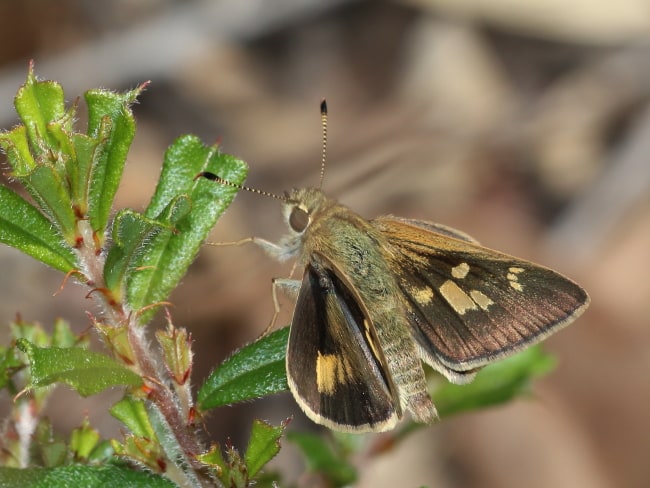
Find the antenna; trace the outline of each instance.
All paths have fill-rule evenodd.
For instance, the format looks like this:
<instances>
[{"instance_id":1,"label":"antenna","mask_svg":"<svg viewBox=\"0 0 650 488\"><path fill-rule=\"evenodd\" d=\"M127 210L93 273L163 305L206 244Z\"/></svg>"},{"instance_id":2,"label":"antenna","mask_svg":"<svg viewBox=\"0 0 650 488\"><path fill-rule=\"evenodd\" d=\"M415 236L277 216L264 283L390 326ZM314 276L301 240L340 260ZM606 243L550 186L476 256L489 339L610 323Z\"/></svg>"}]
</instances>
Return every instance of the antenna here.
<instances>
[{"instance_id":1,"label":"antenna","mask_svg":"<svg viewBox=\"0 0 650 488\"><path fill-rule=\"evenodd\" d=\"M260 195L269 197L286 202L288 198L266 191L256 189L232 182L223 178L212 172L205 171L197 174L194 178L194 181L202 177L215 182L241 190L243 190ZM328 115L326 99L323 98L320 105L322 133L322 155L319 190L322 186L324 177L326 162L327 136L327 123Z\"/></svg>"},{"instance_id":2,"label":"antenna","mask_svg":"<svg viewBox=\"0 0 650 488\"><path fill-rule=\"evenodd\" d=\"M221 184L242 190L248 191L257 194L268 197L274 198L282 201L286 201L286 197L283 197L269 192L248 187L240 184L234 183L219 176L213 173L209 172L201 172L194 177L194 180L203 177L209 180L214 181Z\"/></svg>"},{"instance_id":3,"label":"antenna","mask_svg":"<svg viewBox=\"0 0 650 488\"><path fill-rule=\"evenodd\" d=\"M328 116L326 99L323 98L320 107L321 115L322 137L322 158L320 176L320 180L319 189L323 189L322 188L324 177L326 161L327 137L327 120Z\"/></svg>"}]
</instances>

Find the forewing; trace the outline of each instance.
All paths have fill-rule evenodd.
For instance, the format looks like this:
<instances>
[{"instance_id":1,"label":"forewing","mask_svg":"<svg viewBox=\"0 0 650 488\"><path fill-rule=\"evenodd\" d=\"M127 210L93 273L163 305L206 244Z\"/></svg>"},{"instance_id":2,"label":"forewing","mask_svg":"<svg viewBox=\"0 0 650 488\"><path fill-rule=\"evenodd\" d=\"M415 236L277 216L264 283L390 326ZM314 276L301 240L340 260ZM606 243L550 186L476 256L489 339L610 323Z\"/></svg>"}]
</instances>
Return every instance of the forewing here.
<instances>
[{"instance_id":1,"label":"forewing","mask_svg":"<svg viewBox=\"0 0 650 488\"><path fill-rule=\"evenodd\" d=\"M567 278L552 270L481 246L475 243L432 232L431 224L421 225L417 222L390 218L381 218L372 222L387 239L386 259L390 260L405 299L415 340L419 345L424 360L456 382L464 381L463 372L470 372L494 360L502 358L542 339L573 321L585 310L589 302L588 294L579 286Z\"/></svg>"},{"instance_id":2,"label":"forewing","mask_svg":"<svg viewBox=\"0 0 650 488\"><path fill-rule=\"evenodd\" d=\"M332 263L316 255L306 267L292 322L287 351L287 374L288 382L296 400L308 416L316 422L338 430L359 432L388 430L394 426L401 415L398 397L392 390L390 376L382 364L381 353L377 351L372 325L364 308L352 290L334 270Z\"/></svg>"}]
</instances>

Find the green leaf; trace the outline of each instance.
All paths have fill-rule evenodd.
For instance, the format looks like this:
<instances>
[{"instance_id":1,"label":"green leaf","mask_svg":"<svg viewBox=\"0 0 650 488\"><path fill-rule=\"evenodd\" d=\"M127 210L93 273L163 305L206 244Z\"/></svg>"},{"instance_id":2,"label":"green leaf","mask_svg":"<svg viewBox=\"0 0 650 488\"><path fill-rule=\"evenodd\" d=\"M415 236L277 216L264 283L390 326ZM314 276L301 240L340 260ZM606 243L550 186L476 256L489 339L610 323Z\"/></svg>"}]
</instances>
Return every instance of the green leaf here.
<instances>
[{"instance_id":1,"label":"green leaf","mask_svg":"<svg viewBox=\"0 0 650 488\"><path fill-rule=\"evenodd\" d=\"M127 396L111 407L110 411L111 415L122 422L135 436L147 438L156 439L155 433L150 421L144 401Z\"/></svg>"},{"instance_id":2,"label":"green leaf","mask_svg":"<svg viewBox=\"0 0 650 488\"><path fill-rule=\"evenodd\" d=\"M275 427L267 423L260 420L254 420L249 442L244 458L247 468L248 474L250 478L254 477L271 459L277 455L280 450L280 444L279 440L285 429L285 425Z\"/></svg>"},{"instance_id":3,"label":"green leaf","mask_svg":"<svg viewBox=\"0 0 650 488\"><path fill-rule=\"evenodd\" d=\"M66 348L71 347L87 347L89 343L89 339L87 335L77 335L72 331L68 322L58 317L55 321L51 338L51 345L53 346Z\"/></svg>"},{"instance_id":4,"label":"green leaf","mask_svg":"<svg viewBox=\"0 0 650 488\"><path fill-rule=\"evenodd\" d=\"M133 434L126 436L124 442L120 443L114 440L111 443L117 455L127 458L135 462L140 463L154 470L160 470L163 465L168 472L173 470L169 464L173 464L177 479L183 478L182 486L200 486L200 482L193 471L185 463L185 457L179 446L169 425L157 406L130 397L126 397L111 408L111 414L126 425Z\"/></svg>"},{"instance_id":5,"label":"green leaf","mask_svg":"<svg viewBox=\"0 0 650 488\"><path fill-rule=\"evenodd\" d=\"M99 467L80 465L73 465L54 468L31 468L27 469L7 468L0 467L0 485L4 488L68 488L72 487L97 488L176 488L175 484L160 476L123 467L113 466L103 466Z\"/></svg>"},{"instance_id":6,"label":"green leaf","mask_svg":"<svg viewBox=\"0 0 650 488\"><path fill-rule=\"evenodd\" d=\"M238 402L286 391L288 387L286 380L285 363L286 347L289 333L289 327L285 327L263 337L257 341L242 348L221 364L209 377L201 387L198 394L198 406L201 410L205 410Z\"/></svg>"},{"instance_id":7,"label":"green leaf","mask_svg":"<svg viewBox=\"0 0 650 488\"><path fill-rule=\"evenodd\" d=\"M198 461L213 468L214 475L217 476L224 486L232 487L231 480L231 471L235 470L240 467L233 464L230 458L228 462L224 457L219 444L213 444L207 452L199 454L195 457Z\"/></svg>"},{"instance_id":8,"label":"green leaf","mask_svg":"<svg viewBox=\"0 0 650 488\"><path fill-rule=\"evenodd\" d=\"M92 451L88 457L87 462L90 464L106 464L113 459L114 451L109 440L101 440L98 444Z\"/></svg>"},{"instance_id":9,"label":"green leaf","mask_svg":"<svg viewBox=\"0 0 650 488\"><path fill-rule=\"evenodd\" d=\"M26 322L19 318L15 321L10 323L9 326L12 340L25 339L35 344L35 345L43 347L52 345L52 340L50 336L38 322Z\"/></svg>"},{"instance_id":10,"label":"green leaf","mask_svg":"<svg viewBox=\"0 0 650 488\"><path fill-rule=\"evenodd\" d=\"M0 390L10 385L11 380L14 374L24 366L23 362L16 357L14 348L6 348L0 347ZM10 393L15 394L15 392L12 387Z\"/></svg>"},{"instance_id":11,"label":"green leaf","mask_svg":"<svg viewBox=\"0 0 650 488\"><path fill-rule=\"evenodd\" d=\"M0 133L0 146L6 152L7 158L12 168L15 175L25 175L30 173L36 165L27 136L27 130L24 125L20 125L7 132Z\"/></svg>"},{"instance_id":12,"label":"green leaf","mask_svg":"<svg viewBox=\"0 0 650 488\"><path fill-rule=\"evenodd\" d=\"M196 456L197 460L213 468L212 473L221 483L222 486L233 488L244 488L249 486L249 479L246 466L239 453L231 444L226 447L226 457L224 458L219 444L211 445L210 451Z\"/></svg>"},{"instance_id":13,"label":"green leaf","mask_svg":"<svg viewBox=\"0 0 650 488\"><path fill-rule=\"evenodd\" d=\"M330 482L332 486L344 486L349 485L355 482L357 478L356 469L332 448L322 436L310 433L293 431L287 433L287 439L298 446L304 457L309 471L320 473L326 477Z\"/></svg>"},{"instance_id":14,"label":"green leaf","mask_svg":"<svg viewBox=\"0 0 650 488\"><path fill-rule=\"evenodd\" d=\"M65 116L64 95L61 86L53 81L37 81L33 71L33 65L30 66L26 82L18 91L14 103L16 110L26 127L29 139L32 143L32 149L37 155L47 150L48 147L56 146L57 142L55 137L50 136L47 126L50 122L57 120ZM41 139L45 139L46 143L41 145L36 143Z\"/></svg>"},{"instance_id":15,"label":"green leaf","mask_svg":"<svg viewBox=\"0 0 650 488\"><path fill-rule=\"evenodd\" d=\"M141 234L132 234L127 249L131 251L125 258L127 259L123 277L123 285L126 289L129 305L137 311L148 305L162 301L175 286L176 282L168 284L168 289L162 288L165 279L172 276L158 273L162 269L172 271L168 266L171 262L167 247L177 230L173 227L174 223L166 218L174 218L187 213L191 207L188 200L185 196L180 196L171 201L165 215L158 220L149 219L145 216L138 216L145 222L149 222L148 226L142 228ZM155 311L153 310L140 317L142 323L146 323Z\"/></svg>"},{"instance_id":16,"label":"green leaf","mask_svg":"<svg viewBox=\"0 0 650 488\"><path fill-rule=\"evenodd\" d=\"M76 459L87 460L100 441L100 436L99 432L91 427L87 417L84 420L82 425L72 431L70 441L70 448L73 452Z\"/></svg>"},{"instance_id":17,"label":"green leaf","mask_svg":"<svg viewBox=\"0 0 650 488\"><path fill-rule=\"evenodd\" d=\"M32 450L33 452L32 457L34 460L33 464L42 465L45 467L52 467L61 466L68 463L69 457L69 452L68 447L62 437L54 432L51 423L47 417L43 417L39 422L33 435Z\"/></svg>"},{"instance_id":18,"label":"green leaf","mask_svg":"<svg viewBox=\"0 0 650 488\"><path fill-rule=\"evenodd\" d=\"M67 273L75 269L76 256L70 247L66 245L62 237L53 227L50 221L31 204L6 187L0 184L0 241L25 253L54 268Z\"/></svg>"},{"instance_id":19,"label":"green leaf","mask_svg":"<svg viewBox=\"0 0 650 488\"><path fill-rule=\"evenodd\" d=\"M74 147L70 136L73 129L73 123L76 119L77 106L75 102L66 112L61 118L54 119L48 123L46 127L50 142L49 146L52 150L48 159L59 162L64 162L70 156L74 156ZM65 164L59 165L61 170L65 170Z\"/></svg>"},{"instance_id":20,"label":"green leaf","mask_svg":"<svg viewBox=\"0 0 650 488\"><path fill-rule=\"evenodd\" d=\"M79 215L85 216L88 211L89 196L92 166L95 160L97 151L103 150L103 146L100 147L100 140L81 134L74 133L71 138L72 144L71 154L75 156L68 159L68 166L66 169L66 174L69 180L69 189L71 197Z\"/></svg>"},{"instance_id":21,"label":"green leaf","mask_svg":"<svg viewBox=\"0 0 650 488\"><path fill-rule=\"evenodd\" d=\"M161 347L164 363L169 374L177 385L185 385L190 376L192 368L192 359L191 338L184 328L175 328L169 319L168 328L165 330L160 330L156 331L156 337Z\"/></svg>"},{"instance_id":22,"label":"green leaf","mask_svg":"<svg viewBox=\"0 0 650 488\"><path fill-rule=\"evenodd\" d=\"M38 449L42 462L45 467L52 467L64 465L68 457L68 447L63 440L55 439L49 439L38 444Z\"/></svg>"},{"instance_id":23,"label":"green leaf","mask_svg":"<svg viewBox=\"0 0 650 488\"><path fill-rule=\"evenodd\" d=\"M73 247L76 243L76 225L77 219L74 212L74 208L66 181L66 175L62 175L53 165L38 164L30 174L22 178L22 182L38 203L41 210L48 216L50 221L57 226L68 245Z\"/></svg>"},{"instance_id":24,"label":"green leaf","mask_svg":"<svg viewBox=\"0 0 650 488\"><path fill-rule=\"evenodd\" d=\"M75 347L71 348L61 348L57 347L41 348L24 339L19 339L16 346L28 356L31 369L31 382L30 387L43 387L59 382L65 383L72 387L82 396L88 396L113 386L124 385L135 387L142 385L142 379L136 374L111 358L102 354Z\"/></svg>"},{"instance_id":25,"label":"green leaf","mask_svg":"<svg viewBox=\"0 0 650 488\"><path fill-rule=\"evenodd\" d=\"M130 106L146 86L142 85L134 90L122 94L111 92L107 90L92 90L85 93L85 99L88 106L88 136L99 140L99 145L93 153L92 168L88 174L93 175L89 181L88 200L88 214L91 227L102 242L104 238L104 230L107 224L115 194L120 182L128 151L135 133L135 121Z\"/></svg>"},{"instance_id":26,"label":"green leaf","mask_svg":"<svg viewBox=\"0 0 650 488\"><path fill-rule=\"evenodd\" d=\"M49 81L37 82L31 65L26 82L19 90L15 100L15 107L24 125L0 136L0 144L7 152L14 176L22 183L41 209L58 229L70 246L76 243L76 218L69 190L69 180L65 167L74 157L73 145L69 135L75 115L75 106L66 113L64 104L63 91L59 84Z\"/></svg>"},{"instance_id":27,"label":"green leaf","mask_svg":"<svg viewBox=\"0 0 650 488\"><path fill-rule=\"evenodd\" d=\"M194 180L195 175L202 171L209 169L236 183L242 182L246 174L246 164L232 156L220 153L216 147L207 147L195 136L185 136L178 139L166 152L160 180L150 203L144 214L145 218L157 221L169 230L162 231L147 242L146 252L135 253L127 272L128 302L135 311L164 300L177 285L194 259L201 245L218 218L231 202L236 193L236 189L202 179ZM144 323L152 316L153 312L143 314L140 320Z\"/></svg>"},{"instance_id":28,"label":"green leaf","mask_svg":"<svg viewBox=\"0 0 650 488\"><path fill-rule=\"evenodd\" d=\"M140 466L145 467L153 471L162 471L165 466L165 456L157 439L136 436L132 434L125 435L123 444L112 438L110 442L115 455L130 462Z\"/></svg>"},{"instance_id":29,"label":"green leaf","mask_svg":"<svg viewBox=\"0 0 650 488\"><path fill-rule=\"evenodd\" d=\"M555 366L555 359L550 355L546 354L540 346L533 346L507 359L491 364L480 371L473 382L465 385L457 385L445 382L433 393L433 399L441 418L465 411L482 408L504 403L527 392L533 378L541 376L551 371Z\"/></svg>"},{"instance_id":30,"label":"green leaf","mask_svg":"<svg viewBox=\"0 0 650 488\"><path fill-rule=\"evenodd\" d=\"M148 244L155 235L163 230L163 226L153 220L146 218L141 214L130 209L124 209L117 214L113 223L113 243L108 253L104 268L104 278L106 286L111 292L118 303L123 301L126 283L125 279L127 271L136 272L134 263L138 254L147 252Z\"/></svg>"},{"instance_id":31,"label":"green leaf","mask_svg":"<svg viewBox=\"0 0 650 488\"><path fill-rule=\"evenodd\" d=\"M137 363L136 354L129 340L129 326L126 322L118 325L100 323L95 321L95 328L99 333L104 343L110 350L113 357L119 358L122 363L126 365L133 365Z\"/></svg>"}]
</instances>

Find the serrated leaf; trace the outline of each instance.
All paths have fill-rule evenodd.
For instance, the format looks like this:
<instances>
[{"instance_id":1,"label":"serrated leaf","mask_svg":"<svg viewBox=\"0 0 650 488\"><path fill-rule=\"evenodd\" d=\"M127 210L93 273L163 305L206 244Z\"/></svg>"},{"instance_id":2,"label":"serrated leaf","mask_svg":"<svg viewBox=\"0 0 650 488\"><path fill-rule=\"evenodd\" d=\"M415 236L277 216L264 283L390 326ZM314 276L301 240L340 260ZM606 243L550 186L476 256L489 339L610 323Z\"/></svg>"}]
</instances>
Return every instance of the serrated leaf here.
<instances>
[{"instance_id":1,"label":"serrated leaf","mask_svg":"<svg viewBox=\"0 0 650 488\"><path fill-rule=\"evenodd\" d=\"M111 466L100 466L71 465L54 468L35 468L21 469L0 467L0 485L4 488L68 488L73 487L96 488L176 488L175 484L163 477L125 467Z\"/></svg>"},{"instance_id":2,"label":"serrated leaf","mask_svg":"<svg viewBox=\"0 0 650 488\"><path fill-rule=\"evenodd\" d=\"M88 214L91 227L100 239L100 244L104 237L104 230L107 224L114 197L120 182L128 151L135 133L135 121L130 106L144 88L144 84L136 89L122 94L111 92L107 90L91 90L85 93L85 99L88 106L88 136L99 140L99 145L93 153L91 176L88 193Z\"/></svg>"},{"instance_id":3,"label":"serrated leaf","mask_svg":"<svg viewBox=\"0 0 650 488\"><path fill-rule=\"evenodd\" d=\"M205 410L285 391L289 388L286 381L285 361L286 349L290 327L285 327L263 337L257 341L237 351L214 371L200 388L198 396L198 405L201 410Z\"/></svg>"},{"instance_id":4,"label":"serrated leaf","mask_svg":"<svg viewBox=\"0 0 650 488\"><path fill-rule=\"evenodd\" d=\"M121 385L136 387L142 385L142 379L136 374L111 358L105 355L79 348L39 347L24 339L19 339L16 346L27 355L30 363L31 379L30 387L43 387L59 382L66 383L83 396L95 394L109 387Z\"/></svg>"},{"instance_id":5,"label":"serrated leaf","mask_svg":"<svg viewBox=\"0 0 650 488\"><path fill-rule=\"evenodd\" d=\"M141 239L134 235L133 250L129 255L123 283L127 291L128 303L137 310L164 299L174 286L170 286L166 294L157 286L163 285L166 274L159 271L168 269L170 258L168 254L168 248L170 241L178 232L173 226L173 222L167 219L187 214L190 208L187 197L182 195L173 199L165 210L165 214L158 219L153 220L141 215L142 219L150 220L155 223L143 232ZM141 318L143 323L147 321L154 311ZM161 297L156 300L152 297Z\"/></svg>"},{"instance_id":6,"label":"serrated leaf","mask_svg":"<svg viewBox=\"0 0 650 488\"><path fill-rule=\"evenodd\" d=\"M74 454L76 459L87 460L90 455L100 441L100 436L99 432L91 427L87 417L86 417L80 427L74 429L71 434L70 441L70 448Z\"/></svg>"},{"instance_id":7,"label":"serrated leaf","mask_svg":"<svg viewBox=\"0 0 650 488\"><path fill-rule=\"evenodd\" d=\"M285 429L284 425L275 427L261 420L254 420L249 442L244 458L247 467L248 475L251 478L255 476L271 459L277 455L280 450L280 445L279 440Z\"/></svg>"},{"instance_id":8,"label":"serrated leaf","mask_svg":"<svg viewBox=\"0 0 650 488\"><path fill-rule=\"evenodd\" d=\"M457 385L445 382L433 393L433 399L439 414L443 418L458 413L504 403L527 392L533 378L543 375L551 371L555 365L555 359L550 355L546 354L540 346L533 346L507 359L491 364L480 371L473 382L465 385Z\"/></svg>"},{"instance_id":9,"label":"serrated leaf","mask_svg":"<svg viewBox=\"0 0 650 488\"><path fill-rule=\"evenodd\" d=\"M63 179L66 175L61 175L52 165L38 164L30 174L22 178L22 182L39 204L40 209L48 216L51 222L56 225L69 246L74 246L76 242L76 224L77 220L67 184Z\"/></svg>"},{"instance_id":10,"label":"serrated leaf","mask_svg":"<svg viewBox=\"0 0 650 488\"><path fill-rule=\"evenodd\" d=\"M88 211L89 190L89 186L91 179L92 164L95 159L95 155L98 150L100 141L85 135L74 133L71 138L73 146L72 152L75 157L68 160L68 167L66 171L69 180L70 194L79 215L86 215Z\"/></svg>"},{"instance_id":11,"label":"serrated leaf","mask_svg":"<svg viewBox=\"0 0 650 488\"><path fill-rule=\"evenodd\" d=\"M147 252L139 254L133 261L131 269L136 270L128 276L128 303L137 310L165 299L176 286L194 259L202 243L220 215L228 206L236 194L236 189L200 179L194 180L196 174L209 168L236 183L242 182L246 174L246 164L232 156L220 153L216 147L209 147L193 136L185 136L178 139L166 152L160 180L144 217L173 225L173 232L162 232L154 237L147 245ZM141 322L146 322L154 311L142 315Z\"/></svg>"},{"instance_id":12,"label":"serrated leaf","mask_svg":"<svg viewBox=\"0 0 650 488\"><path fill-rule=\"evenodd\" d=\"M150 421L144 401L127 396L112 406L110 410L111 415L122 422L135 435L141 437L147 437L153 439L157 438Z\"/></svg>"},{"instance_id":13,"label":"serrated leaf","mask_svg":"<svg viewBox=\"0 0 650 488\"><path fill-rule=\"evenodd\" d=\"M136 354L133 349L132 345L129 340L129 326L126 322L119 325L105 324L99 322L95 322L95 327L100 334L105 344L111 351L114 357L120 358L121 362L127 365L132 365L136 364Z\"/></svg>"},{"instance_id":14,"label":"serrated leaf","mask_svg":"<svg viewBox=\"0 0 650 488\"><path fill-rule=\"evenodd\" d=\"M128 270L133 270L137 254L148 251L148 245L154 236L163 230L163 226L157 222L147 218L141 214L130 209L126 209L119 212L114 219L112 236L113 242L106 259L104 270L104 278L106 286L118 302L122 302L124 293L125 279Z\"/></svg>"},{"instance_id":15,"label":"serrated leaf","mask_svg":"<svg viewBox=\"0 0 650 488\"><path fill-rule=\"evenodd\" d=\"M156 331L156 337L161 347L165 367L171 377L177 385L185 385L189 378L192 370L193 360L191 346L191 337L184 328L178 328L174 327L170 319L167 330L160 330Z\"/></svg>"},{"instance_id":16,"label":"serrated leaf","mask_svg":"<svg viewBox=\"0 0 650 488\"><path fill-rule=\"evenodd\" d=\"M33 435L33 439L32 444L34 464L46 467L55 467L64 465L69 459L69 452L68 447L62 437L55 432L48 418L44 417L39 422Z\"/></svg>"},{"instance_id":17,"label":"serrated leaf","mask_svg":"<svg viewBox=\"0 0 650 488\"><path fill-rule=\"evenodd\" d=\"M208 451L197 455L196 458L198 461L214 468L215 474L219 479L226 484L230 479L231 466L225 459L219 444L213 444Z\"/></svg>"},{"instance_id":18,"label":"serrated leaf","mask_svg":"<svg viewBox=\"0 0 650 488\"><path fill-rule=\"evenodd\" d=\"M47 132L49 136L50 148L56 151L56 156L52 158L54 154L52 151L48 159L62 162L71 156L74 156L74 146L71 140L71 134L73 126L73 121L75 120L77 107L76 104L67 110L64 116L59 119L54 119L46 125ZM64 169L63 164L61 169Z\"/></svg>"},{"instance_id":19,"label":"serrated leaf","mask_svg":"<svg viewBox=\"0 0 650 488\"><path fill-rule=\"evenodd\" d=\"M136 436L132 434L125 435L123 444L114 439L111 439L111 446L117 456L128 460L134 463L155 471L163 471L165 466L165 457L158 440L145 437Z\"/></svg>"},{"instance_id":20,"label":"serrated leaf","mask_svg":"<svg viewBox=\"0 0 650 488\"><path fill-rule=\"evenodd\" d=\"M30 67L26 81L18 91L14 101L15 108L26 127L29 139L32 143L32 151L37 154L47 150L49 146L56 146L56 139L48 133L47 126L50 122L60 119L65 115L64 96L62 87L54 81L37 81L33 71L33 64ZM37 141L42 138L48 141L42 146L38 146Z\"/></svg>"},{"instance_id":21,"label":"serrated leaf","mask_svg":"<svg viewBox=\"0 0 650 488\"><path fill-rule=\"evenodd\" d=\"M65 169L66 162L73 158L72 147L69 137L75 112L75 106L66 113L64 104L63 91L58 83L50 81L37 81L31 65L26 82L19 90L15 99L15 107L24 125L0 136L0 144L7 150L13 170L13 176L20 180L42 210L59 230L70 246L75 244L75 225L76 221L68 186L69 181Z\"/></svg>"},{"instance_id":22,"label":"serrated leaf","mask_svg":"<svg viewBox=\"0 0 650 488\"><path fill-rule=\"evenodd\" d=\"M66 348L71 347L87 347L89 343L89 339L87 335L78 336L72 331L68 322L60 318L55 321L51 338L51 345L53 346Z\"/></svg>"},{"instance_id":23,"label":"serrated leaf","mask_svg":"<svg viewBox=\"0 0 650 488\"><path fill-rule=\"evenodd\" d=\"M21 175L28 174L36 165L29 143L27 136L27 130L24 125L20 125L11 129L11 131L0 133L0 146L6 152L7 158L12 168L15 175Z\"/></svg>"},{"instance_id":24,"label":"serrated leaf","mask_svg":"<svg viewBox=\"0 0 650 488\"><path fill-rule=\"evenodd\" d=\"M21 339L25 339L38 346L43 347L52 345L51 337L38 322L26 322L18 318L18 320L10 323L9 326L11 333L11 338L15 340Z\"/></svg>"},{"instance_id":25,"label":"serrated leaf","mask_svg":"<svg viewBox=\"0 0 650 488\"><path fill-rule=\"evenodd\" d=\"M63 440L50 439L38 444L38 448L39 454L42 460L42 464L46 467L54 467L63 465L66 461L68 457L68 447Z\"/></svg>"},{"instance_id":26,"label":"serrated leaf","mask_svg":"<svg viewBox=\"0 0 650 488\"><path fill-rule=\"evenodd\" d=\"M0 390L6 387L10 384L11 379L16 372L24 366L23 362L16 357L14 348L6 348L0 347ZM9 393L15 393L12 388Z\"/></svg>"},{"instance_id":27,"label":"serrated leaf","mask_svg":"<svg viewBox=\"0 0 650 488\"><path fill-rule=\"evenodd\" d=\"M113 459L114 451L109 440L101 440L98 444L93 450L88 457L87 461L91 464L107 464Z\"/></svg>"},{"instance_id":28,"label":"serrated leaf","mask_svg":"<svg viewBox=\"0 0 650 488\"><path fill-rule=\"evenodd\" d=\"M335 452L322 436L310 433L293 431L287 433L287 439L298 446L305 459L307 466L310 471L320 473L328 479L332 486L346 486L355 482L357 478L357 473L355 468L341 456Z\"/></svg>"},{"instance_id":29,"label":"serrated leaf","mask_svg":"<svg viewBox=\"0 0 650 488\"><path fill-rule=\"evenodd\" d=\"M70 247L66 245L62 237L53 227L50 221L31 204L6 187L0 185L0 241L25 253L54 268L67 273L75 269L76 256Z\"/></svg>"}]
</instances>

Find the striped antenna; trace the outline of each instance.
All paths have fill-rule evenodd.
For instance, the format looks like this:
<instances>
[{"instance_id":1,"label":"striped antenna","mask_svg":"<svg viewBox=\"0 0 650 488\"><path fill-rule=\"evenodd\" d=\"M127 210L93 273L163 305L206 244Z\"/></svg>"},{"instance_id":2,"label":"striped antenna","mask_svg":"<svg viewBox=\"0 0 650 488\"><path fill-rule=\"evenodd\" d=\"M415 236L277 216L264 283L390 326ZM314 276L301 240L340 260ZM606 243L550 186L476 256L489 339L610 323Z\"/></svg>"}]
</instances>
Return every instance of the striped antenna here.
<instances>
[{"instance_id":1,"label":"striped antenna","mask_svg":"<svg viewBox=\"0 0 650 488\"><path fill-rule=\"evenodd\" d=\"M327 137L327 120L328 116L326 99L322 99L320 107L321 115L322 137L322 158L320 176L320 180L319 189L323 189L322 188L324 177L326 161Z\"/></svg>"},{"instance_id":2,"label":"striped antenna","mask_svg":"<svg viewBox=\"0 0 650 488\"><path fill-rule=\"evenodd\" d=\"M234 183L219 176L213 173L209 172L201 172L194 177L194 180L203 177L209 180L214 181L223 185L228 186L260 195L277 199L282 201L286 201L286 197L280 196L269 192L248 187L240 184Z\"/></svg>"},{"instance_id":3,"label":"striped antenna","mask_svg":"<svg viewBox=\"0 0 650 488\"><path fill-rule=\"evenodd\" d=\"M194 177L194 180L203 177L209 180L214 181L223 185L228 186L260 195L280 200L286 202L288 197L278 195L273 193L248 187L244 185L234 183L219 176L213 173L205 171L198 174ZM322 157L319 188L322 188L324 178L326 162L327 136L327 120L328 116L326 99L322 99L320 106L321 115L322 137Z\"/></svg>"}]
</instances>

